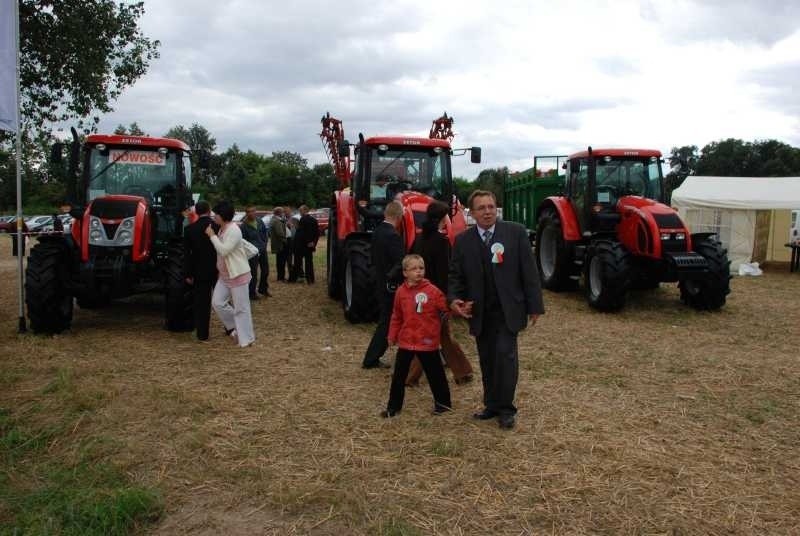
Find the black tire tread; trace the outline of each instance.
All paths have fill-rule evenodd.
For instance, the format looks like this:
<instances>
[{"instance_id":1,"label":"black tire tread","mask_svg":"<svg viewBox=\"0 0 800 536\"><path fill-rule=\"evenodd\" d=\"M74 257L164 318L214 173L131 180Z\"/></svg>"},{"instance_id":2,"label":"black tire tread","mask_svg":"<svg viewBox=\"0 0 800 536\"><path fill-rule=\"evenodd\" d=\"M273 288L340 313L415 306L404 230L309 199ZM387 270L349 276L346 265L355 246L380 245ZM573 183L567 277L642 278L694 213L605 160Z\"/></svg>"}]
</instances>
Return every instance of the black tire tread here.
<instances>
[{"instance_id":1,"label":"black tire tread","mask_svg":"<svg viewBox=\"0 0 800 536\"><path fill-rule=\"evenodd\" d=\"M586 260L585 279L587 300L592 307L602 311L615 311L624 307L631 284L631 270L630 253L617 240L598 240L590 245L590 258ZM602 287L601 291L596 298L591 293L589 272L591 268L591 258L595 256L599 257L603 264Z\"/></svg>"},{"instance_id":2,"label":"black tire tread","mask_svg":"<svg viewBox=\"0 0 800 536\"><path fill-rule=\"evenodd\" d=\"M345 261L351 265L353 290L352 303L347 303L347 296L344 288L345 282L344 273L341 278L342 282L342 300L345 317L350 323L369 322L376 321L378 314L375 293L375 285L370 255L371 244L363 240L353 240L347 243Z\"/></svg>"},{"instance_id":3,"label":"black tire tread","mask_svg":"<svg viewBox=\"0 0 800 536\"><path fill-rule=\"evenodd\" d=\"M703 256L708 263L709 275L693 282L700 290L696 293L692 293L687 283L682 280L679 284L681 299L684 303L698 310L718 310L725 305L727 296L730 292L730 262L727 256L727 250L723 248L721 243L713 237L705 237L697 240L693 244L695 252Z\"/></svg>"},{"instance_id":4,"label":"black tire tread","mask_svg":"<svg viewBox=\"0 0 800 536\"><path fill-rule=\"evenodd\" d=\"M69 278L70 256L68 245L63 240L45 239L36 244L31 250L25 274L25 297L31 329L34 333L55 334L60 333L70 328L73 314L73 297L68 293L66 284Z\"/></svg>"}]
</instances>

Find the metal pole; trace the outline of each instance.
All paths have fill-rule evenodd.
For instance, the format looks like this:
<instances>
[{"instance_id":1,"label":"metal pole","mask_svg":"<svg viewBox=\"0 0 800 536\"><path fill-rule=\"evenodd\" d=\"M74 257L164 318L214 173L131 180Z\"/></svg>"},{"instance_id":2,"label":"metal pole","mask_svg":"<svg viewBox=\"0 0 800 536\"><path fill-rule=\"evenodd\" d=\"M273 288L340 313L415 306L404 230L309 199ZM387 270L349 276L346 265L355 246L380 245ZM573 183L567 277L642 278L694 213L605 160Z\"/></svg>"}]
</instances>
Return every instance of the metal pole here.
<instances>
[{"instance_id":1,"label":"metal pole","mask_svg":"<svg viewBox=\"0 0 800 536\"><path fill-rule=\"evenodd\" d=\"M20 34L19 11L19 2L14 1L15 38L16 46L16 131L16 178L17 232L18 282L19 309L18 332L23 333L27 331L24 313L24 285L23 258L25 251L23 239L23 231L24 221L22 215L22 206L21 155L22 149L21 139L22 135L20 118L21 114L20 81Z\"/></svg>"}]
</instances>

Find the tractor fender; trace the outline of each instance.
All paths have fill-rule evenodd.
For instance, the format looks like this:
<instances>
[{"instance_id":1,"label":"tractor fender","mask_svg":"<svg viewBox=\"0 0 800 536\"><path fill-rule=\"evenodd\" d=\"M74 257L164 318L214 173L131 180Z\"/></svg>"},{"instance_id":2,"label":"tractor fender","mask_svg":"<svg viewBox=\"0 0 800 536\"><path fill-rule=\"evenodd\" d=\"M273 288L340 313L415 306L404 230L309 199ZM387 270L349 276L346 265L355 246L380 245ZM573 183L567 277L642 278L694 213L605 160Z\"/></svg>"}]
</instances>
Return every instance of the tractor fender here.
<instances>
[{"instance_id":1,"label":"tractor fender","mask_svg":"<svg viewBox=\"0 0 800 536\"><path fill-rule=\"evenodd\" d=\"M537 215L542 213L542 211L548 208L552 208L558 213L561 223L563 237L565 241L580 241L581 237L578 219L571 204L567 198L559 196L552 196L545 199L539 206L537 210Z\"/></svg>"},{"instance_id":2,"label":"tractor fender","mask_svg":"<svg viewBox=\"0 0 800 536\"><path fill-rule=\"evenodd\" d=\"M332 205L332 209L335 213L336 223L337 221L336 229L337 239L341 241L345 240L349 235L357 231L358 222L354 199L349 188L343 190L335 191Z\"/></svg>"}]
</instances>

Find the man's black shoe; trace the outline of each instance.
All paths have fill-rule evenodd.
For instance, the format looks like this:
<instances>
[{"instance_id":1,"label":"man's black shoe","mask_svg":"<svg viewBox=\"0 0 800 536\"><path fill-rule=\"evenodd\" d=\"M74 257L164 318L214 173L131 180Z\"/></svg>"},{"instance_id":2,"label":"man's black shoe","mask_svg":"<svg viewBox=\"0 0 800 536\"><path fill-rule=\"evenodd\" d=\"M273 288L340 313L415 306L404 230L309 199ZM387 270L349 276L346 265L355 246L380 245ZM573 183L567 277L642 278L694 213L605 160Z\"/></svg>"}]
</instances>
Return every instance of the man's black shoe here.
<instances>
[{"instance_id":1,"label":"man's black shoe","mask_svg":"<svg viewBox=\"0 0 800 536\"><path fill-rule=\"evenodd\" d=\"M485 409L480 412L473 414L473 418L479 420L488 420L496 417L497 413L488 409Z\"/></svg>"},{"instance_id":2,"label":"man's black shoe","mask_svg":"<svg viewBox=\"0 0 800 536\"><path fill-rule=\"evenodd\" d=\"M368 363L364 363L361 367L365 369L380 368L391 368L391 365L382 361L378 360L379 361Z\"/></svg>"},{"instance_id":3,"label":"man's black shoe","mask_svg":"<svg viewBox=\"0 0 800 536\"><path fill-rule=\"evenodd\" d=\"M503 415L498 418L498 424L501 429L510 429L514 428L515 424L515 417L512 415Z\"/></svg>"},{"instance_id":4,"label":"man's black shoe","mask_svg":"<svg viewBox=\"0 0 800 536\"><path fill-rule=\"evenodd\" d=\"M381 411L380 416L383 418L390 418L396 416L399 412L400 411L388 410L383 410L385 411Z\"/></svg>"}]
</instances>

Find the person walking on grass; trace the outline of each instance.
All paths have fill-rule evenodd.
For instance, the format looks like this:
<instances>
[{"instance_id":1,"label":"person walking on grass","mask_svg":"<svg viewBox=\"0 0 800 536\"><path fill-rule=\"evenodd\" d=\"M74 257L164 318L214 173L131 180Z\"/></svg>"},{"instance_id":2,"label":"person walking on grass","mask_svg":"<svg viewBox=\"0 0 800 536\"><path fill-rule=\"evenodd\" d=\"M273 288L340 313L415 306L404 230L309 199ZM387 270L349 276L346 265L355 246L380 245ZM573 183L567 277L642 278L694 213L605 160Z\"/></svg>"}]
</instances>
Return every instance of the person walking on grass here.
<instances>
[{"instance_id":1,"label":"person walking on grass","mask_svg":"<svg viewBox=\"0 0 800 536\"><path fill-rule=\"evenodd\" d=\"M267 254L268 232L267 228L262 219L256 216L256 207L251 205L246 207L245 212L245 217L240 228L242 233L242 237L258 249L258 254L249 260L251 271L251 279L249 285L249 290L250 300L259 300L258 294L266 296L271 296L268 283L269 271L269 264Z\"/></svg>"},{"instance_id":2,"label":"person walking on grass","mask_svg":"<svg viewBox=\"0 0 800 536\"><path fill-rule=\"evenodd\" d=\"M255 340L249 296L249 284L251 276L247 253L244 247L240 228L233 220L234 208L230 203L223 201L214 207L215 217L220 228L218 235L211 226L206 227L205 232L209 237L217 253L217 266L219 277L213 291L212 302L213 307L224 326L226 334L234 338L240 347L250 346Z\"/></svg>"},{"instance_id":3,"label":"person walking on grass","mask_svg":"<svg viewBox=\"0 0 800 536\"><path fill-rule=\"evenodd\" d=\"M212 219L210 215L210 207L208 202L201 200L196 203L195 212L198 217L197 221L187 226L184 232L184 274L185 282L193 287L193 314L197 340L206 341L209 337L209 328L212 293L218 276L216 250L206 235L206 228L210 227L216 231L220 228Z\"/></svg>"},{"instance_id":4,"label":"person walking on grass","mask_svg":"<svg viewBox=\"0 0 800 536\"><path fill-rule=\"evenodd\" d=\"M309 208L305 205L300 205L299 210L300 218L297 222L294 239L294 256L293 271L289 282L295 282L298 278L300 273L304 274L306 283L311 284L315 283L315 278L313 262L313 256L320 234L317 220L309 214Z\"/></svg>"},{"instance_id":5,"label":"person walking on grass","mask_svg":"<svg viewBox=\"0 0 800 536\"><path fill-rule=\"evenodd\" d=\"M476 190L469 196L468 205L476 221L476 228L465 231L456 237L448 277L448 300L453 313L468 319L471 333L476 339L483 385L483 409L472 416L480 421L497 418L499 426L504 429L514 428L516 411L514 400L518 376L518 333L529 325L534 325L544 310L539 276L525 228L517 223L498 221L495 195L491 191Z\"/></svg>"},{"instance_id":6,"label":"person walking on grass","mask_svg":"<svg viewBox=\"0 0 800 536\"><path fill-rule=\"evenodd\" d=\"M287 257L290 253L287 238L287 229L285 216L283 207L278 206L274 208L272 217L270 221L269 235L269 239L271 243L271 248L276 260L276 280L286 282Z\"/></svg>"},{"instance_id":7,"label":"person walking on grass","mask_svg":"<svg viewBox=\"0 0 800 536\"><path fill-rule=\"evenodd\" d=\"M402 269L405 280L397 289L394 300L387 340L390 346L398 346L387 409L380 414L385 418L392 417L398 414L403 406L405 391L405 382L412 359L416 356L420 361L432 393L434 401L433 413L437 415L451 410L450 391L440 357L439 350L442 320L449 311L444 293L424 277L425 273L425 264L421 256L414 254L404 256L402 263Z\"/></svg>"},{"instance_id":8,"label":"person walking on grass","mask_svg":"<svg viewBox=\"0 0 800 536\"><path fill-rule=\"evenodd\" d=\"M402 205L395 200L386 205L384 212L384 221L377 226L373 232L371 250L371 261L375 276L375 297L379 307L379 316L375 331L363 358L362 367L367 369L380 367L389 368L388 364L381 360L387 349L387 337L389 322L391 316L395 290L397 285L402 282L399 269L404 253L401 238L396 229L402 217L403 211ZM394 272L397 272L398 276L395 280Z\"/></svg>"}]
</instances>

